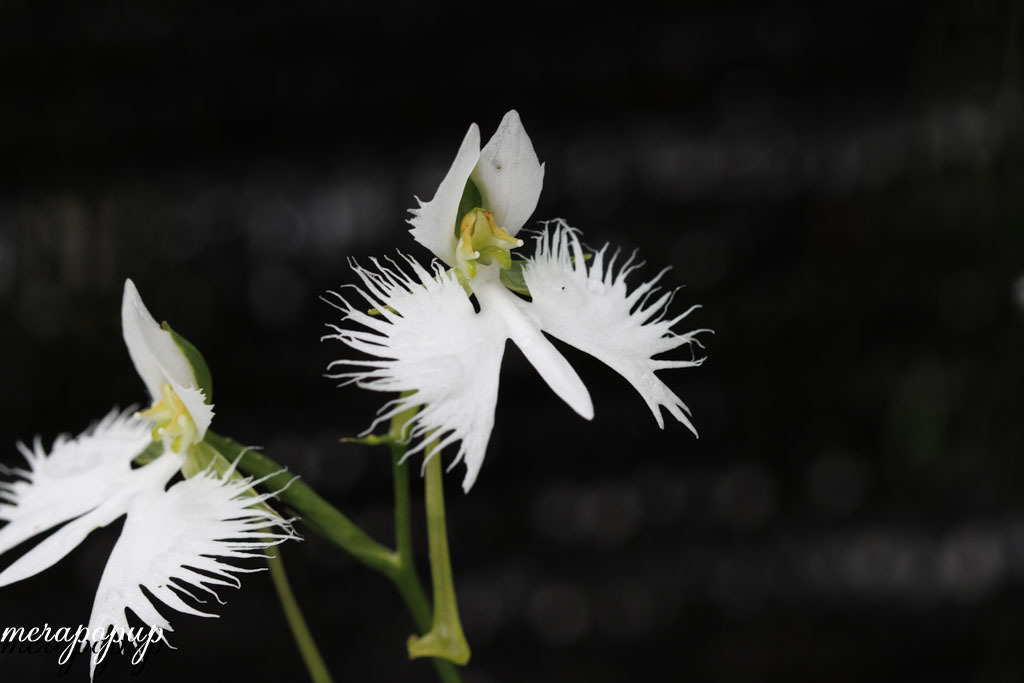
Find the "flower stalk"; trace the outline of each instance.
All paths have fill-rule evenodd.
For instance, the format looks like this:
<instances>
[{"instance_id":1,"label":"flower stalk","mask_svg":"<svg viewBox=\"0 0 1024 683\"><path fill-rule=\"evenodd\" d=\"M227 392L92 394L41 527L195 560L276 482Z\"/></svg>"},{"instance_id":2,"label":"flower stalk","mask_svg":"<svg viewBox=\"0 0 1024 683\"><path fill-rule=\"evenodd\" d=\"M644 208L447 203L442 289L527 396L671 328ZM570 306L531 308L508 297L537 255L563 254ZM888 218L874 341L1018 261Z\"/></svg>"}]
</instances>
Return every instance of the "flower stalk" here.
<instances>
[{"instance_id":1,"label":"flower stalk","mask_svg":"<svg viewBox=\"0 0 1024 683\"><path fill-rule=\"evenodd\" d=\"M230 460L240 458L237 469L256 478L271 475L263 485L269 490L280 490L278 500L299 515L307 526L315 532L351 554L356 559L366 566L390 577L399 568L398 554L372 538L346 516L331 505L300 479L295 479L283 470L282 466L269 457L212 432L208 432L205 441Z\"/></svg>"},{"instance_id":2,"label":"flower stalk","mask_svg":"<svg viewBox=\"0 0 1024 683\"><path fill-rule=\"evenodd\" d=\"M430 631L424 636L410 638L408 645L411 657L431 656L443 657L460 665L466 664L470 657L470 650L464 635L459 617L453 581L446 527L442 472L439 454L427 461L425 476L425 497L429 551L434 597L433 623Z\"/></svg>"},{"instance_id":3,"label":"flower stalk","mask_svg":"<svg viewBox=\"0 0 1024 683\"><path fill-rule=\"evenodd\" d=\"M388 434L384 439L390 448L394 483L396 546L401 569L391 578L408 608L420 633L428 633L432 627L431 605L421 585L415 565L415 559L412 542L409 470L402 462L408 445L401 440L407 421L417 412L413 409L396 415L392 420ZM453 663L440 655L431 655L438 677L445 683L459 683L460 677Z\"/></svg>"},{"instance_id":4,"label":"flower stalk","mask_svg":"<svg viewBox=\"0 0 1024 683\"><path fill-rule=\"evenodd\" d=\"M280 549L276 549L273 554L267 551L267 560L272 580L286 618L298 648L309 673L312 683L332 683L332 679L294 595L281 557Z\"/></svg>"},{"instance_id":5,"label":"flower stalk","mask_svg":"<svg viewBox=\"0 0 1024 683\"><path fill-rule=\"evenodd\" d=\"M207 432L205 441L230 460L238 459L238 469L253 477L269 477L263 484L269 490L281 490L276 499L301 518L302 522L314 532L343 549L364 565L384 575L393 582L420 632L428 632L431 627L431 605L416 574L412 544L410 498L407 466L399 464L407 448L400 439L405 423L416 411L408 411L394 417L388 434L360 440L375 445L389 445L392 454L395 497L396 550L392 550L371 537L301 480L295 480L275 461L263 454L213 432ZM435 656L432 660L440 680L446 683L459 683L460 677L455 667L450 661Z\"/></svg>"}]
</instances>

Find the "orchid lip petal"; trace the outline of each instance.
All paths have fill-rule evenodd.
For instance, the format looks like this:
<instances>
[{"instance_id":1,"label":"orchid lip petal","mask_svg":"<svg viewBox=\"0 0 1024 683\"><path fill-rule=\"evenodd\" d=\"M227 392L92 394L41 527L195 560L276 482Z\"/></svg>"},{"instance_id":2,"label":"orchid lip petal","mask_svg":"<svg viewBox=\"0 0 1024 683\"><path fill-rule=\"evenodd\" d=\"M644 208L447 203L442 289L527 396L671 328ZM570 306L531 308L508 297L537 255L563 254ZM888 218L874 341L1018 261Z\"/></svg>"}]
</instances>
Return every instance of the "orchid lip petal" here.
<instances>
[{"instance_id":1,"label":"orchid lip petal","mask_svg":"<svg viewBox=\"0 0 1024 683\"><path fill-rule=\"evenodd\" d=\"M680 334L671 328L694 309L672 319L665 316L672 294L660 294L655 284L664 272L630 290L625 277L637 267L632 257L616 268L615 255L606 260L607 246L597 251L588 268L577 232L563 222L554 220L536 237L537 251L522 269L533 302L524 305L537 317L542 328L555 337L597 358L620 374L640 393L660 427L664 427L662 408L697 435L684 402L655 374L657 370L697 366L704 360L693 354L693 345L700 346L696 336L703 329ZM693 357L683 360L662 360L655 356L688 346Z\"/></svg>"},{"instance_id":2,"label":"orchid lip petal","mask_svg":"<svg viewBox=\"0 0 1024 683\"><path fill-rule=\"evenodd\" d=\"M124 514L135 497L144 490L162 490L162 486L177 472L184 457L173 453L167 453L145 467L130 471L116 481L115 492L89 512L63 526L38 544L0 573L0 587L28 578L54 565L74 549L95 529L106 526Z\"/></svg>"},{"instance_id":3,"label":"orchid lip petal","mask_svg":"<svg viewBox=\"0 0 1024 683\"><path fill-rule=\"evenodd\" d=\"M216 615L192 607L181 596L186 596L202 604L191 590L206 592L222 603L212 586L239 586L240 582L235 574L253 571L233 564L227 560L260 557L266 549L297 537L289 523L261 505L271 494L247 495L255 482L248 478L219 477L210 468L165 490L162 485L134 496L127 508L127 520L100 579L88 626L89 634L106 633L110 627L125 629L129 626L124 610L129 609L147 625L170 631L170 624L155 608L156 601L176 611L197 616L211 617ZM167 453L144 470L166 459L175 472L181 461L177 454Z\"/></svg>"},{"instance_id":4,"label":"orchid lip petal","mask_svg":"<svg viewBox=\"0 0 1024 683\"><path fill-rule=\"evenodd\" d=\"M329 374L371 390L398 393L402 396L386 404L370 429L415 406L423 406L407 426L412 445L405 455L423 452L426 458L434 457L445 444L461 442L451 466L465 460L467 470L463 484L465 491L473 485L481 466L493 426L501 361L507 336L501 319L495 316L477 315L453 271L428 271L412 259L405 256L405 268L383 266L378 262L375 270L355 267L363 286L356 289L359 296L382 313L372 320L341 295L333 302L351 322L362 324L367 330L341 326L329 338L338 339L354 350L372 357L373 361L342 359L331 364L335 368L347 366L349 371Z\"/></svg>"},{"instance_id":5,"label":"orchid lip petal","mask_svg":"<svg viewBox=\"0 0 1024 683\"><path fill-rule=\"evenodd\" d=\"M56 440L49 454L44 451L41 442L37 440L32 451L22 446L22 451L29 463L30 470L12 470L24 480L1 484L8 505L0 505L0 518L9 521L0 531L0 555L30 538L91 511L117 492L118 482L130 471L132 459L144 450L151 440L149 423L133 418L131 409L121 412L116 409L73 439L61 437Z\"/></svg>"},{"instance_id":6,"label":"orchid lip petal","mask_svg":"<svg viewBox=\"0 0 1024 683\"><path fill-rule=\"evenodd\" d=\"M499 317L506 329L506 333L531 363L551 389L576 412L587 421L594 418L594 410L591 398L585 385L565 358L542 333L539 322L531 316L529 306L503 287L500 283L492 280L478 284L474 291L480 301L482 313Z\"/></svg>"}]
</instances>

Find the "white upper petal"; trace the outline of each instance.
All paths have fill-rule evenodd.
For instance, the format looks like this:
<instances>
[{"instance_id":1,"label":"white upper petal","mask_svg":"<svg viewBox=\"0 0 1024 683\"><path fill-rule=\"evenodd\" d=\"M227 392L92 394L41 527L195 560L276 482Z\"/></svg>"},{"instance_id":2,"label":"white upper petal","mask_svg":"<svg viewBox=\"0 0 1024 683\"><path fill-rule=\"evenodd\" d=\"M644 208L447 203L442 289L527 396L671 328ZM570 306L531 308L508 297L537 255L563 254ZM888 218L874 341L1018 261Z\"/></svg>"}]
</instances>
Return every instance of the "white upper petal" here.
<instances>
[{"instance_id":1,"label":"white upper petal","mask_svg":"<svg viewBox=\"0 0 1024 683\"><path fill-rule=\"evenodd\" d=\"M483 196L485 207L493 212L496 222L512 236L516 235L532 214L537 206L543 183L544 169L537 156L531 141L522 124L517 112L513 109L504 116L497 130L480 153L472 178Z\"/></svg>"},{"instance_id":2,"label":"white upper petal","mask_svg":"<svg viewBox=\"0 0 1024 683\"><path fill-rule=\"evenodd\" d=\"M296 537L288 522L259 505L272 495L246 496L253 480L238 478L220 478L210 469L165 490L158 485L134 497L128 506L125 525L105 567L95 598L89 624L89 633L105 632L110 627L128 629L125 610L129 609L149 626L171 631L171 626L154 607L154 602L142 591L143 587L161 603L177 611L199 616L217 616L192 607L182 597L189 597L201 602L191 591L200 591L218 599L214 586L240 586L236 574L260 570L236 567L224 560L259 557L266 548Z\"/></svg>"},{"instance_id":3,"label":"white upper petal","mask_svg":"<svg viewBox=\"0 0 1024 683\"><path fill-rule=\"evenodd\" d=\"M458 209L466 184L480 156L480 136L478 126L474 123L469 127L455 159L431 201L425 203L417 199L420 207L409 210L413 216L408 222L413 226L410 232L415 240L427 248L436 256L449 265L454 265L455 261L454 257L456 244L455 232Z\"/></svg>"},{"instance_id":4,"label":"white upper petal","mask_svg":"<svg viewBox=\"0 0 1024 683\"><path fill-rule=\"evenodd\" d=\"M342 326L332 326L336 333L330 336L369 356L370 360L338 360L330 367L347 369L331 376L356 383L361 387L379 391L416 393L396 399L385 406L373 426L413 406L424 405L410 425L410 438L419 441L408 453L426 449L428 458L449 443L460 441L459 452L449 468L464 459L468 469L462 486L468 491L478 474L493 425L501 360L507 335L499 317L475 314L472 304L452 272L437 270L430 274L412 259L406 261L414 276L409 276L396 266L388 269L375 261L377 271L355 268L365 286L355 289L363 300L352 303L339 295L337 305L345 314ZM372 306L382 313L373 317L363 311Z\"/></svg>"},{"instance_id":5,"label":"white upper petal","mask_svg":"<svg viewBox=\"0 0 1024 683\"><path fill-rule=\"evenodd\" d=\"M122 324L123 334L130 356L152 399L160 399L162 385L167 382L186 406L198 430L198 438L202 439L213 418L213 406L207 402L202 390L198 386L190 364L167 330L162 329L145 306L133 282L128 278L125 283L122 305Z\"/></svg>"},{"instance_id":6,"label":"white upper petal","mask_svg":"<svg viewBox=\"0 0 1024 683\"><path fill-rule=\"evenodd\" d=\"M574 230L560 222L546 228L537 239L537 252L524 267L523 274L532 298L529 308L546 332L592 355L616 370L641 394L660 426L664 426L660 408L664 407L679 421L696 433L684 403L654 374L657 370L697 366L704 358L692 357L680 360L654 359L657 355L683 347L701 346L695 335L706 330L697 330L679 334L671 328L688 315L696 306L671 319L665 319L666 308L672 297L672 292L660 293L655 285L660 275L629 291L625 281L627 275L638 267L631 258L623 265L615 267L616 253L608 260L607 245L595 254L591 266L587 267L582 247Z\"/></svg>"},{"instance_id":7,"label":"white upper petal","mask_svg":"<svg viewBox=\"0 0 1024 683\"><path fill-rule=\"evenodd\" d=\"M32 576L52 566L76 547L94 530L109 524L124 514L133 498L143 491L160 490L179 469L184 457L173 453L166 453L155 461L141 468L130 471L112 481L109 494L100 504L89 512L69 522L42 541L0 573L0 586L5 586Z\"/></svg>"},{"instance_id":8,"label":"white upper petal","mask_svg":"<svg viewBox=\"0 0 1024 683\"><path fill-rule=\"evenodd\" d=\"M24 481L0 482L0 519L10 522L0 530L0 554L29 538L93 510L116 492L121 481L130 472L132 459L142 452L150 442L150 424L114 410L98 423L73 439L62 436L56 440L49 455L43 450L41 442L37 437L32 450L18 444L29 463L29 470L18 470Z\"/></svg>"}]
</instances>

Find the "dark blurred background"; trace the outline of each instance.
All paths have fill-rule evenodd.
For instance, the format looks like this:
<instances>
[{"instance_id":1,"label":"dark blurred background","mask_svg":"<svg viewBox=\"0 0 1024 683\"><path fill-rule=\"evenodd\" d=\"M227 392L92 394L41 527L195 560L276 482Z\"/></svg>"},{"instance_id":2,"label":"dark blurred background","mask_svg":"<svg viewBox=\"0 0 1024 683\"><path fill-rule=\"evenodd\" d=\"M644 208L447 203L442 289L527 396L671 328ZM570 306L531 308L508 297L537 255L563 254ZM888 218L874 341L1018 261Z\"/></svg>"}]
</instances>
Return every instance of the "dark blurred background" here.
<instances>
[{"instance_id":1,"label":"dark blurred background","mask_svg":"<svg viewBox=\"0 0 1024 683\"><path fill-rule=\"evenodd\" d=\"M111 407L145 399L120 338L119 304L123 280L132 276L150 308L202 349L214 373L217 431L263 447L380 538L391 543L390 472L386 453L337 441L366 427L385 395L335 388L322 372L345 348L318 338L337 313L317 297L354 279L345 259L404 250L429 258L406 234L406 208L432 195L471 121L489 137L506 109L518 108L547 171L537 218L565 217L594 247L609 241L647 257L646 277L672 263L666 285L685 285L674 305L704 304L689 321L713 329L705 367L664 374L693 410L699 441L678 424L659 431L640 398L615 373L573 349L564 351L591 389L598 417L587 424L561 404L512 345L507 349L495 431L479 481L468 496L459 492L462 470L446 478L453 563L464 624L473 652L466 681L1024 681L1024 392L1024 145L1020 3L1008 2L848 3L810 9L794 3L631 4L628 14L546 2L507 4L493 17L478 4L372 3L7 2L0 5L0 355L3 359L0 463L18 463L15 440L81 430ZM387 582L310 534L283 550L297 591L337 681L432 681L430 665L404 659L411 621ZM172 613L174 651L151 656L145 679L299 680L302 669L266 575L256 575L210 621ZM84 623L119 523L90 538L57 567L0 594L0 626ZM55 656L3 655L0 674L5 681L56 677ZM124 661L113 662L101 680L127 677Z\"/></svg>"}]
</instances>

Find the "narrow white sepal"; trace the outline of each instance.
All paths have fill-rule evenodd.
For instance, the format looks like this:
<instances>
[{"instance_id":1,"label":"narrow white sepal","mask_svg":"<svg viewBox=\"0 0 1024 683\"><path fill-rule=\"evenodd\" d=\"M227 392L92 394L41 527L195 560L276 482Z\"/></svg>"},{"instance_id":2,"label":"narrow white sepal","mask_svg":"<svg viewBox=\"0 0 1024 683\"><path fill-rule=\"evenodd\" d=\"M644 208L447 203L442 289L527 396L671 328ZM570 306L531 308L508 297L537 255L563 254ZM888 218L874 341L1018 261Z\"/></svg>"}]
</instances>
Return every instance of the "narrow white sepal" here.
<instances>
[{"instance_id":1,"label":"narrow white sepal","mask_svg":"<svg viewBox=\"0 0 1024 683\"><path fill-rule=\"evenodd\" d=\"M206 602L191 592L204 593L223 605L214 588L222 586L240 587L237 574L263 570L239 567L227 561L261 557L267 548L298 537L288 521L258 505L272 498L274 494L247 495L247 491L256 483L250 478L221 478L210 468L191 478L178 482L165 491L162 484L135 495L128 506L125 525L105 567L95 598L88 628L90 634L105 633L110 627L126 629L128 625L125 610L129 609L146 624L170 633L171 625L157 610L143 588L163 604L179 612L206 617L217 616L193 607L182 598L187 597L199 603ZM145 469L175 455L169 452Z\"/></svg>"},{"instance_id":2,"label":"narrow white sepal","mask_svg":"<svg viewBox=\"0 0 1024 683\"><path fill-rule=\"evenodd\" d=\"M454 161L439 186L432 200L424 203L417 198L420 207L409 210L413 217L407 221L413 226L410 231L414 239L447 264L454 265L456 243L455 232L458 209L466 184L480 156L480 136L478 126L474 123L469 127Z\"/></svg>"},{"instance_id":3,"label":"narrow white sepal","mask_svg":"<svg viewBox=\"0 0 1024 683\"><path fill-rule=\"evenodd\" d=\"M186 357L174 341L170 333L161 328L145 306L133 282L128 278L125 282L122 306L122 326L123 334L130 356L152 399L159 400L161 396L161 387L165 382L169 383L189 412L198 432L198 439L202 439L214 416L213 406L207 401L202 389L198 388L194 373Z\"/></svg>"},{"instance_id":4,"label":"narrow white sepal","mask_svg":"<svg viewBox=\"0 0 1024 683\"><path fill-rule=\"evenodd\" d=\"M577 232L560 220L547 225L536 239L536 253L523 268L523 275L532 297L529 309L538 319L543 330L604 362L625 378L641 395L654 415L659 427L664 427L661 407L696 434L686 404L653 373L657 370L701 365L704 359L692 354L694 345L703 348L696 336L708 329L677 333L671 329L692 311L694 307L673 318L665 319L673 292L659 293L656 283L664 272L628 291L626 276L641 266L631 257L616 268L617 251L608 258L608 244L595 253L589 268ZM691 358L679 360L661 360L654 357L681 347L690 347Z\"/></svg>"},{"instance_id":5,"label":"narrow white sepal","mask_svg":"<svg viewBox=\"0 0 1024 683\"><path fill-rule=\"evenodd\" d=\"M132 417L132 410L122 413L115 409L75 438L60 435L47 455L40 440L37 436L31 449L20 443L19 448L27 460L29 469L17 471L23 480L0 483L0 506L0 520L10 522L0 530L0 553L4 553L29 538L93 510L116 492L117 483L130 471L132 459L142 452L150 442L150 423Z\"/></svg>"},{"instance_id":6,"label":"narrow white sepal","mask_svg":"<svg viewBox=\"0 0 1024 683\"><path fill-rule=\"evenodd\" d=\"M584 419L591 420L594 415L592 400L585 385L565 358L541 332L541 321L532 315L529 305L509 291L496 279L486 280L480 279L475 283L474 292L480 302L481 314L496 317L504 326L507 334L530 362L553 391Z\"/></svg>"},{"instance_id":7,"label":"narrow white sepal","mask_svg":"<svg viewBox=\"0 0 1024 683\"><path fill-rule=\"evenodd\" d=\"M479 471L494 422L500 366L507 334L500 318L477 314L454 273L436 268L430 273L410 257L404 257L411 276L393 262L389 268L374 260L375 271L352 265L364 285L353 288L361 300L354 305L338 293L332 303L344 313L342 325L331 327L334 333L325 337L339 340L372 360L335 360L328 369L343 369L328 376L372 390L397 393L416 392L385 404L370 429L413 406L424 406L408 426L408 437L416 442L407 455L426 449L425 458L433 457L442 447L460 440L459 450L449 469L464 459L468 469L462 487L470 489ZM370 306L381 313L374 317L364 312ZM428 446L438 439L438 446Z\"/></svg>"},{"instance_id":8,"label":"narrow white sepal","mask_svg":"<svg viewBox=\"0 0 1024 683\"><path fill-rule=\"evenodd\" d=\"M478 162L472 174L472 178L483 196L484 206L493 212L497 224L514 237L533 213L539 200L543 183L544 166L540 163L531 141L516 111L512 110L505 114L497 130L480 153Z\"/></svg>"}]
</instances>

